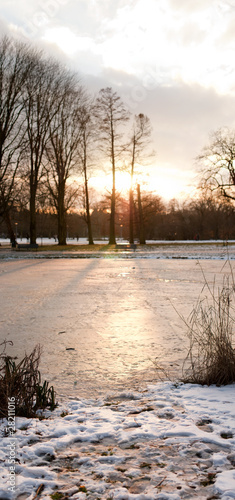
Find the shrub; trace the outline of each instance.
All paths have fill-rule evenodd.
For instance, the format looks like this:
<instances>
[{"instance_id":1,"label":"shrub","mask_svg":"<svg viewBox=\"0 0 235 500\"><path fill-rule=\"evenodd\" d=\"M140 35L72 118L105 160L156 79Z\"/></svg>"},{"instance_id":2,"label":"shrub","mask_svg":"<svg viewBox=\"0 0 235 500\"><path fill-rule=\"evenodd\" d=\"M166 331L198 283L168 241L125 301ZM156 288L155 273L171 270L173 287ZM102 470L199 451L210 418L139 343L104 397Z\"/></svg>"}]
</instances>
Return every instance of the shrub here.
<instances>
[{"instance_id":1,"label":"shrub","mask_svg":"<svg viewBox=\"0 0 235 500\"><path fill-rule=\"evenodd\" d=\"M211 289L203 273L206 288L208 292L208 297L203 297L200 295L188 321L184 320L188 328L188 334L190 345L188 353L183 369L183 381L186 382L208 385L214 384L219 385L225 385L235 382L235 351L233 346L234 310L233 303L235 290L232 269L230 274L224 276L222 287L216 291L215 282Z\"/></svg>"},{"instance_id":2,"label":"shrub","mask_svg":"<svg viewBox=\"0 0 235 500\"><path fill-rule=\"evenodd\" d=\"M6 344L12 345L12 342L4 342L0 345L4 346L3 351L0 355L0 418L7 417L8 413L8 402L9 398L15 398L15 412L16 416L20 416L31 417L36 416L36 411L48 407L52 410L56 407L55 394L53 386L49 387L47 380L41 386L41 375L39 369L38 370L41 354L41 346L38 344L29 355L25 354L25 357L17 364L15 360L16 358L6 355Z\"/></svg>"}]
</instances>

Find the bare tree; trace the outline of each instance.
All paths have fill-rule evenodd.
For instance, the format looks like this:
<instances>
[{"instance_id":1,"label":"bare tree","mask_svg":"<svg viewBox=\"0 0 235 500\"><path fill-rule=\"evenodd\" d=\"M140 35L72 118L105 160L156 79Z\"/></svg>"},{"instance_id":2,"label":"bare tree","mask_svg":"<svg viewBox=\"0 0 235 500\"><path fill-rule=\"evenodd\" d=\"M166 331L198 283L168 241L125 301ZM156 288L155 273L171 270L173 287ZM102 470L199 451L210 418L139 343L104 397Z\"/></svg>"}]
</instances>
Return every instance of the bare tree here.
<instances>
[{"instance_id":1,"label":"bare tree","mask_svg":"<svg viewBox=\"0 0 235 500\"><path fill-rule=\"evenodd\" d=\"M90 169L93 164L93 160L92 157L94 152L95 132L95 125L93 117L93 107L92 103L86 102L86 104L80 108L79 120L80 132L81 130L79 149L79 158L84 180L84 197L85 219L87 226L88 232L88 236L89 246L94 244L93 240L90 209L89 190L88 184L89 180L89 173Z\"/></svg>"},{"instance_id":2,"label":"bare tree","mask_svg":"<svg viewBox=\"0 0 235 500\"><path fill-rule=\"evenodd\" d=\"M60 106L64 93L64 71L58 63L50 59L46 59L41 53L36 52L32 61L33 65L30 75L28 77L25 93L24 109L26 118L25 162L27 166L27 175L29 179L30 191L30 242L35 244L37 235L36 230L36 199L38 187L43 174L42 163L43 158L50 135L50 130L52 121Z\"/></svg>"},{"instance_id":3,"label":"bare tree","mask_svg":"<svg viewBox=\"0 0 235 500\"><path fill-rule=\"evenodd\" d=\"M211 191L218 191L223 197L235 200L235 131L227 128L222 128L212 133L209 144L203 149L201 154L197 158L198 162L203 163L200 174L201 176L201 187L206 188L210 187Z\"/></svg>"},{"instance_id":4,"label":"bare tree","mask_svg":"<svg viewBox=\"0 0 235 500\"><path fill-rule=\"evenodd\" d=\"M79 148L81 139L80 116L81 101L83 100L83 92L81 87L76 88L76 84L74 81L74 88L69 88L65 80L64 95L59 107L50 124L50 131L49 140L46 146L46 154L48 162L46 169L47 185L52 203L56 210L58 221L58 243L61 245L66 245L66 237L67 233L66 224L66 215L76 199L78 194L78 188L74 182L67 186L68 181L71 176L76 173L79 154Z\"/></svg>"},{"instance_id":5,"label":"bare tree","mask_svg":"<svg viewBox=\"0 0 235 500\"><path fill-rule=\"evenodd\" d=\"M124 104L118 94L108 87L100 90L96 103L96 116L98 120L97 125L99 129L99 141L100 149L108 158L111 164L112 178L111 212L110 215L110 225L109 244L115 244L115 177L117 164L120 159L120 156L124 149L122 141L123 133L123 127L130 117Z\"/></svg>"},{"instance_id":6,"label":"bare tree","mask_svg":"<svg viewBox=\"0 0 235 500\"><path fill-rule=\"evenodd\" d=\"M134 211L133 188L133 183L134 175L136 164L140 162L143 158L146 148L149 145L152 129L149 118L143 114L138 114L140 115L135 115L134 120L131 138L130 144L131 150L131 183L129 195L129 241L131 244L134 243ZM138 193L138 201L140 198L140 188ZM139 220L141 220L141 214L139 214ZM144 237L141 237L142 241L144 240ZM139 203L139 207L142 205Z\"/></svg>"},{"instance_id":7,"label":"bare tree","mask_svg":"<svg viewBox=\"0 0 235 500\"><path fill-rule=\"evenodd\" d=\"M5 36L0 42L0 215L5 219L11 241L15 245L15 237L10 218L10 210L14 201L14 194L15 182L20 162L20 153L23 137L23 93L27 75L30 70L31 64L29 54L30 52L26 45L17 42Z\"/></svg>"}]
</instances>

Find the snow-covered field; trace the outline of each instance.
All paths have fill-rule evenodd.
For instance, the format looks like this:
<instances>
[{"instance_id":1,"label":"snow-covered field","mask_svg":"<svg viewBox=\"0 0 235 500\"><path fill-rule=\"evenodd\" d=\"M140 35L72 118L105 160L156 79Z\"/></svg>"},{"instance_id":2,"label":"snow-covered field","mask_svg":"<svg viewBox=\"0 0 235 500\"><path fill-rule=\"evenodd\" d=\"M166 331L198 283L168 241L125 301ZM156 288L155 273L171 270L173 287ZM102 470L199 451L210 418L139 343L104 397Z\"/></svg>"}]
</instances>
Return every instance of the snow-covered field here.
<instances>
[{"instance_id":1,"label":"snow-covered field","mask_svg":"<svg viewBox=\"0 0 235 500\"><path fill-rule=\"evenodd\" d=\"M144 258L136 252L126 256L107 255L98 259L54 259L53 254L39 259L39 255L1 251L0 270L0 309L0 337L15 341L11 353L21 356L38 342L43 345L42 373L55 387L59 396L59 406L53 413L47 412L45 420L16 418L16 433L7 437L7 421L1 422L0 465L0 499L30 499L131 500L230 499L235 498L235 386L221 387L201 387L158 380L151 360L157 357L166 369L170 369L176 378L187 349L185 329L175 309L187 318L203 286L204 280L200 264L209 284L220 283L225 272L230 272L226 261L226 249L222 244L218 247L197 246L200 266L188 247L167 248L172 254L161 255L151 251L151 258ZM233 268L234 249L230 247L231 264Z\"/></svg>"}]
</instances>

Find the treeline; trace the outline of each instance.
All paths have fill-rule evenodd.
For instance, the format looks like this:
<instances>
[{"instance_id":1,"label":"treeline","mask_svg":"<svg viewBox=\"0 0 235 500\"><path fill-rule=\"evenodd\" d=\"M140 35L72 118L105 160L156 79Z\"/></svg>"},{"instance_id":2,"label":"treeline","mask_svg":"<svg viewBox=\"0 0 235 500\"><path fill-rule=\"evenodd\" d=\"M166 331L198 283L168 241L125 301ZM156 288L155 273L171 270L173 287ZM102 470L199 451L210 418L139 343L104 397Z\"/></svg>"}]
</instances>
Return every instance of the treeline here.
<instances>
[{"instance_id":1,"label":"treeline","mask_svg":"<svg viewBox=\"0 0 235 500\"><path fill-rule=\"evenodd\" d=\"M4 36L0 41L0 231L10 237L13 246L16 240L16 234L29 237L31 243L35 243L38 236L55 236L59 244L65 245L67 236L76 237L87 235L89 244L93 244L94 238L109 237L109 244L114 244L117 236L126 237L132 244L137 238L143 245L147 239L181 239L234 238L235 133L226 129L216 131L209 145L198 158L202 167L201 197L180 204L174 200L166 205L157 194L142 191L141 185L141 167L149 162L151 156L150 152L151 126L149 118L143 112L132 117L119 95L109 87L100 90L97 96L91 96L86 88L80 83L78 75L72 73L57 61L47 56L41 51ZM99 203L92 202L89 179L99 173L101 168L113 177L111 193ZM130 174L130 188L121 194L116 191L116 177L118 169Z\"/></svg>"},{"instance_id":2,"label":"treeline","mask_svg":"<svg viewBox=\"0 0 235 500\"><path fill-rule=\"evenodd\" d=\"M142 209L144 240L184 240L223 239L221 240L235 239L235 207L230 201L202 194L198 199L180 203L176 200L172 200L168 203L164 203L160 197L152 193L142 192ZM108 200L104 199L99 203L93 204L91 212L91 226L94 239L109 238L110 220L110 212L106 207ZM129 239L130 229L129 200L118 195L116 199L115 233L118 238ZM40 209L36 211L37 224L39 237L48 237L58 241L57 226L57 215L52 211ZM87 226L82 209L79 213L72 212L67 215L66 232L66 238L74 238L74 244L80 238L85 237L89 238ZM11 219L18 238L29 237L28 228L30 217L29 210L12 208ZM134 197L133 231L134 241L141 241L141 231L137 196ZM0 226L0 236L6 236L7 226L3 222Z\"/></svg>"},{"instance_id":3,"label":"treeline","mask_svg":"<svg viewBox=\"0 0 235 500\"><path fill-rule=\"evenodd\" d=\"M116 231L116 170L122 168L129 172L131 181L129 196L129 220L130 242L134 236L134 193L133 182L136 169L148 146L151 133L151 126L148 117L142 114L132 117L119 96L110 88L101 89L97 96L91 97L85 87L80 84L78 75L70 72L57 61L47 56L42 52L7 37L0 39L0 216L3 220L12 243L15 244L15 228L12 219L13 213L28 213L28 232L31 243L35 243L39 233L37 225L40 212L54 212L57 222L56 232L59 244L66 244L67 226L67 215L78 203L78 198L82 189L84 196L84 219L86 223L89 243L93 244L89 190L89 177L101 168L105 166L107 172L112 174L112 190L109 202L109 243L115 243ZM139 209L141 214L141 200L139 195Z\"/></svg>"}]
</instances>

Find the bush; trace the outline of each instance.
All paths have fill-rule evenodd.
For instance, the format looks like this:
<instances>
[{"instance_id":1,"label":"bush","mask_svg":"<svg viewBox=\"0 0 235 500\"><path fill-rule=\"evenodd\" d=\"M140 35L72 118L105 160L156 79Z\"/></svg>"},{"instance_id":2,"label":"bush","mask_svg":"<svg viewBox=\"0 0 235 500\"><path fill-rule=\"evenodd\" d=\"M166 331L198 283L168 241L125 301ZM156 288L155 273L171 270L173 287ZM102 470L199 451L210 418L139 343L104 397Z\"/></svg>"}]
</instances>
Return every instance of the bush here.
<instances>
[{"instance_id":1,"label":"bush","mask_svg":"<svg viewBox=\"0 0 235 500\"><path fill-rule=\"evenodd\" d=\"M17 364L15 360L16 358L6 355L6 344L12 345L12 342L8 342L4 341L1 345L3 346L3 351L0 355L0 418L8 417L8 402L9 398L15 398L15 416L33 417L36 416L36 411L48 407L52 410L56 407L55 396L55 392L53 386L49 387L47 380L41 386L41 375L39 369L38 370L41 354L41 349L40 345L36 345L30 355L25 354L25 357Z\"/></svg>"},{"instance_id":2,"label":"bush","mask_svg":"<svg viewBox=\"0 0 235 500\"><path fill-rule=\"evenodd\" d=\"M234 318L233 313L234 309L233 305L235 288L234 285L232 270L228 276L224 276L222 288L215 291L215 282L211 290L203 272L205 282L205 286L209 292L208 297L204 298L200 296L197 303L192 312L189 320L185 322L188 328L188 334L190 345L188 353L183 370L183 381L186 382L208 385L214 384L219 385L225 385L235 382L235 351L233 345L233 338Z\"/></svg>"}]
</instances>

